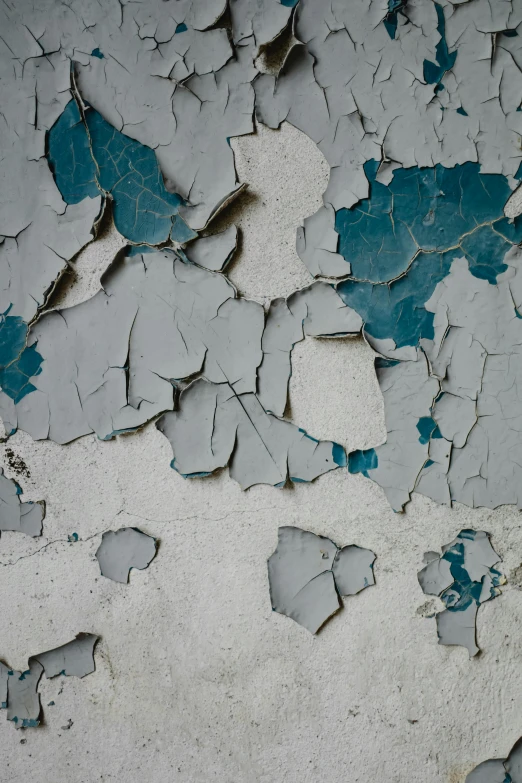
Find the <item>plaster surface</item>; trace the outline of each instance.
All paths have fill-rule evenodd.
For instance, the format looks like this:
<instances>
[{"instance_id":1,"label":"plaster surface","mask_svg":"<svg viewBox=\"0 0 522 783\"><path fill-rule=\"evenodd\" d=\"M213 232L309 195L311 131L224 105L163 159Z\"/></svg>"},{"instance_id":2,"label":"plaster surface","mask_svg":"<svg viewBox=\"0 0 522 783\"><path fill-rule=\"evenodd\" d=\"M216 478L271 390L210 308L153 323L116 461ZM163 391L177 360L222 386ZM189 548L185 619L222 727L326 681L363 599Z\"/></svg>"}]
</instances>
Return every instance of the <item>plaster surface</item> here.
<instances>
[{"instance_id":1,"label":"plaster surface","mask_svg":"<svg viewBox=\"0 0 522 783\"><path fill-rule=\"evenodd\" d=\"M0 721L0 781L8 783L36 778L44 783L157 782L298 783L404 783L461 783L471 769L486 758L504 757L522 731L521 631L522 623L520 513L510 506L493 511L455 505L452 511L416 494L404 514L394 514L378 485L340 468L313 483L280 490L258 485L244 493L225 471L205 479L185 480L169 467L171 452L169 442L150 424L137 433L102 443L92 434L64 447L17 432L0 451L7 475L22 483L25 500L46 499L47 511L42 539L4 532L0 541L0 593L2 597L2 654L11 666L23 669L30 654L62 644L81 631L99 634L95 674L81 680L60 678L41 681L44 726L23 733ZM286 125L281 133L264 129L259 135L232 140L241 180L249 182L253 199L227 218L238 222L245 236L229 277L243 294L261 300L291 292L312 279L294 251L293 238L298 219L315 211L325 186L328 169L308 138ZM334 438L351 451L386 439L382 400L373 368L373 353L361 339L332 341L307 338L294 349L290 397L292 418L319 438ZM266 561L275 548L279 525L294 525L334 539L340 546L351 543L376 551L375 586L353 597L316 637L270 608ZM478 637L482 653L470 661L466 649L437 646L435 626L416 576L425 550L437 550L466 526L489 531L509 581L498 599L482 606L478 619ZM134 526L159 540L158 555L145 571L132 570L128 586L101 577L95 554L105 530ZM98 287L99 276L123 241L110 227L101 241L87 247L74 262L76 278L64 282L54 303L69 305L88 298Z\"/></svg>"}]
</instances>

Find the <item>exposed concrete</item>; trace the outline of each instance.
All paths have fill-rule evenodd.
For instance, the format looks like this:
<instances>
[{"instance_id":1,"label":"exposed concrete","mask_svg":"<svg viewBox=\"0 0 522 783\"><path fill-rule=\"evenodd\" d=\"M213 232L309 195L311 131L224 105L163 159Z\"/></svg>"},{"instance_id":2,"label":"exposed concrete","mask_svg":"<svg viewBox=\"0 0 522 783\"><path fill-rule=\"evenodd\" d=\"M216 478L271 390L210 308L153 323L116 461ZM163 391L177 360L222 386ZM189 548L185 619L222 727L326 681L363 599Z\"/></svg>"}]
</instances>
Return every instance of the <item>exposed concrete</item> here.
<instances>
[{"instance_id":1,"label":"exposed concrete","mask_svg":"<svg viewBox=\"0 0 522 783\"><path fill-rule=\"evenodd\" d=\"M39 779L43 783L162 782L291 783L343 783L347 781L458 783L483 759L503 756L521 734L522 684L520 679L522 616L520 592L508 584L498 599L483 606L478 618L478 639L483 653L470 662L466 650L437 646L433 620L417 614L425 599L416 578L423 551L436 549L466 527L488 530L507 574L521 564L520 514L512 508L471 510L458 504L452 511L416 495L405 514L394 514L378 485L342 469L285 491L259 486L245 492L224 473L202 480L185 480L169 468L170 444L151 424L141 432L103 443L90 435L65 447L17 433L7 446L28 465L31 476L23 479L24 500L46 499L47 511L42 539L3 533L0 548L0 587L3 600L1 654L13 667L22 668L30 654L55 647L81 631L99 634L95 674L83 680L43 680L40 689L46 725L21 737L7 722L0 722L0 782ZM286 209L294 220L316 210L325 181L311 141L291 128L234 141L242 159L253 166L240 174L261 197L245 210L243 250L230 276L244 294L260 298L283 295L308 282L310 276L295 254ZM341 542L353 542L377 552L375 587L360 594L315 637L271 610L265 568L281 525L295 525ZM335 438L350 450L384 440L382 406L370 349L359 340L330 342L308 338L294 349L290 399L293 418L320 438ZM133 525L161 542L152 568L133 572L130 586L101 578L95 555L103 531ZM63 306L89 297L119 241L113 234L107 245L91 244L76 263L81 272L80 288L70 288ZM272 227L283 216L288 245ZM264 187L279 194L280 201L262 196ZM76 531L78 543L66 540Z\"/></svg>"}]
</instances>

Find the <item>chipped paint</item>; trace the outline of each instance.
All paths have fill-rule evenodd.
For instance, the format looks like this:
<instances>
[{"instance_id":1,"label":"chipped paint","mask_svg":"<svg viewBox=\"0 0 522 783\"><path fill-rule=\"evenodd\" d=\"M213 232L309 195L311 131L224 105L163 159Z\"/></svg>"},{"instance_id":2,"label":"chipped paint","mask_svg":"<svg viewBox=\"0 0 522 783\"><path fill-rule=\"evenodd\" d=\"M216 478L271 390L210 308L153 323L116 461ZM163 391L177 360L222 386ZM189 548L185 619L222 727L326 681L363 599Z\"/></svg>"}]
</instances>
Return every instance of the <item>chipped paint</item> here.
<instances>
[{"instance_id":1,"label":"chipped paint","mask_svg":"<svg viewBox=\"0 0 522 783\"><path fill-rule=\"evenodd\" d=\"M273 610L289 617L314 634L342 607L341 597L352 596L375 583L373 568L376 555L369 550L353 545L340 548L329 539L295 527L279 527L277 548L268 561L268 574L272 606Z\"/></svg>"},{"instance_id":2,"label":"chipped paint","mask_svg":"<svg viewBox=\"0 0 522 783\"><path fill-rule=\"evenodd\" d=\"M499 586L505 583L505 578L495 566L499 563L499 557L491 546L489 533L469 529L460 531L459 535L449 544L444 546L440 556L433 552L426 553L425 558L426 565L418 574L419 584L426 595L438 595L447 608L436 615L437 629L440 644L449 645L460 645L466 647L471 658L480 651L476 641L476 619L478 610L481 604L500 595Z\"/></svg>"}]
</instances>

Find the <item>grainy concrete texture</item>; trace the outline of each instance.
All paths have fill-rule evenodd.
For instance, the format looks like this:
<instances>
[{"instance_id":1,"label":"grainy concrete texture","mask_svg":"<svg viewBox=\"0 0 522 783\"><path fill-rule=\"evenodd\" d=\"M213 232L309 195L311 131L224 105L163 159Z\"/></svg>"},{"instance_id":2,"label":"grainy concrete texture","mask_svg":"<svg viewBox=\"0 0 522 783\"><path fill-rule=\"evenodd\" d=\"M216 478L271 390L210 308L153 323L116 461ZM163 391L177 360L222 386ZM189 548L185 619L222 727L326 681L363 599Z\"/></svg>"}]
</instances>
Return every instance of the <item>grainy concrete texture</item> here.
<instances>
[{"instance_id":1,"label":"grainy concrete texture","mask_svg":"<svg viewBox=\"0 0 522 783\"><path fill-rule=\"evenodd\" d=\"M483 759L505 755L522 732L522 582L515 572L522 560L519 511L507 507L494 512L456 506L452 511L417 496L404 514L393 514L378 485L340 469L311 484L280 490L258 486L244 493L225 471L208 479L184 480L169 467L171 447L151 423L140 432L103 443L91 435L64 447L48 441L36 443L20 431L0 451L8 476L15 476L24 488L24 500L46 498L47 515L41 540L6 532L0 540L1 656L13 667L24 669L28 655L63 644L80 631L100 634L95 673L82 680L63 678L41 681L44 726L23 732L0 720L0 781L53 783L165 783L368 783L462 783L467 772ZM233 140L239 177L251 185L246 195L218 221L224 227L234 218L243 232L242 248L229 273L241 294L264 302L306 284L310 277L294 251L296 225L318 208L329 170L313 142L286 124L279 133L261 128L256 135ZM317 438L333 438L350 449L374 446L385 440L382 401L374 374L372 351L360 340L308 340L294 349L290 415ZM354 543L377 552L376 585L345 602L345 606L315 638L289 619L271 611L265 562L276 546L278 525L295 525L330 537L341 546ZM435 624L416 578L425 550L438 550L465 527L488 530L510 580L501 597L482 606L477 619L481 654L471 661L465 649L438 646ZM159 554L145 571L132 571L129 586L101 577L95 555L103 531L132 525L159 539ZM99 276L123 241L110 229L76 259L76 274L62 285L54 301L67 306L87 298L97 289ZM77 543L67 542L73 531L80 537Z\"/></svg>"}]
</instances>

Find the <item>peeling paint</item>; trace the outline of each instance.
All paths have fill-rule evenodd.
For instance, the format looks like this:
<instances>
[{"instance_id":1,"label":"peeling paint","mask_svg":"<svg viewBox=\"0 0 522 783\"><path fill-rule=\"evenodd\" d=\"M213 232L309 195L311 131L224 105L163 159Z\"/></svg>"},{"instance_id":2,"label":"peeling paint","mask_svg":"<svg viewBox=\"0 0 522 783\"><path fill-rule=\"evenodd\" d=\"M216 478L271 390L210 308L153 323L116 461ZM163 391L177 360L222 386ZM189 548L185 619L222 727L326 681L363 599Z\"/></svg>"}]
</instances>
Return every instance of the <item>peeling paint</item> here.
<instances>
[{"instance_id":1,"label":"peeling paint","mask_svg":"<svg viewBox=\"0 0 522 783\"><path fill-rule=\"evenodd\" d=\"M38 686L43 673L48 679L59 675L72 676L82 678L95 671L94 652L98 637L92 634L80 633L70 642L55 649L30 657L28 662L29 668L23 672L12 670L0 661L0 708L7 710L7 719L13 722L17 729L36 728L41 722L41 706Z\"/></svg>"},{"instance_id":2,"label":"peeling paint","mask_svg":"<svg viewBox=\"0 0 522 783\"><path fill-rule=\"evenodd\" d=\"M279 527L277 548L268 561L268 572L272 609L289 617L314 634L318 632L325 622L342 607L341 597L355 595L367 587L375 584L373 566L376 555L369 550L353 545L340 548L329 539L295 527Z\"/></svg>"},{"instance_id":3,"label":"peeling paint","mask_svg":"<svg viewBox=\"0 0 522 783\"><path fill-rule=\"evenodd\" d=\"M495 567L499 561L499 557L491 546L489 533L468 529L460 531L459 535L449 544L442 547L442 555L432 552L426 553L425 558L426 565L418 574L419 583L424 593L430 595L438 595L446 606L445 610L436 614L437 628L439 644L450 645L460 645L466 647L471 658L480 651L476 641L476 615L481 604L500 595L499 586L506 582L505 577Z\"/></svg>"}]
</instances>

